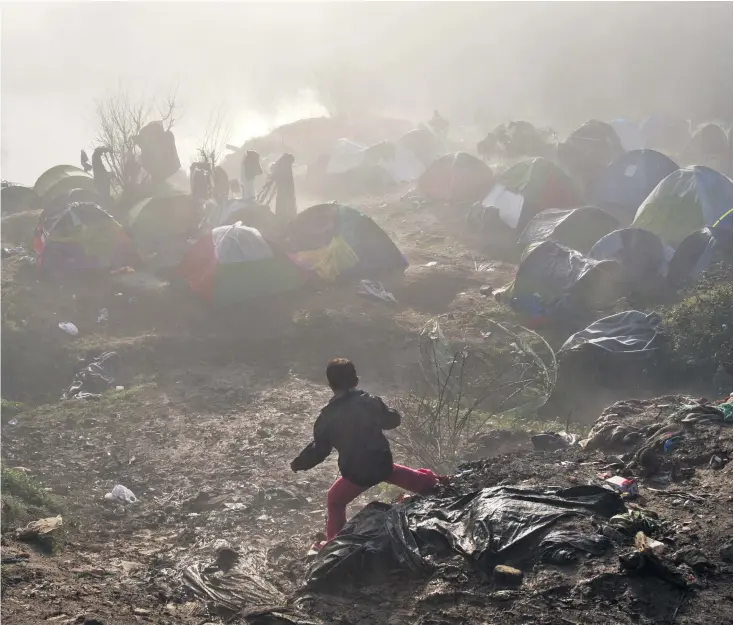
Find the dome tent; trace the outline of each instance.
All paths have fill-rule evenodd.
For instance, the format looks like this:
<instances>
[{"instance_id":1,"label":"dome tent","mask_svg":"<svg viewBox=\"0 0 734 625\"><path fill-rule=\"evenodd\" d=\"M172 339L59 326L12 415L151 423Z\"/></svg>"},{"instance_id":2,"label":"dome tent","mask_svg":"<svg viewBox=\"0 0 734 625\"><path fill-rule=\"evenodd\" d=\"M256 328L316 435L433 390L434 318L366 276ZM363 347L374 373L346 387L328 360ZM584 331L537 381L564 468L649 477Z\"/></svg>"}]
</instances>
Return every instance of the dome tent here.
<instances>
[{"instance_id":1,"label":"dome tent","mask_svg":"<svg viewBox=\"0 0 734 625\"><path fill-rule=\"evenodd\" d=\"M598 241L590 250L589 257L597 261L610 260L617 261L621 267L620 280L627 285L631 292L643 293L656 288L662 284L667 276L669 262L673 255L673 250L654 234L650 232L634 228L625 228L609 233Z\"/></svg>"},{"instance_id":2,"label":"dome tent","mask_svg":"<svg viewBox=\"0 0 734 625\"><path fill-rule=\"evenodd\" d=\"M3 215L17 213L31 210L38 199L33 189L25 186L10 184L2 187L0 191L0 209Z\"/></svg>"},{"instance_id":3,"label":"dome tent","mask_svg":"<svg viewBox=\"0 0 734 625\"><path fill-rule=\"evenodd\" d=\"M93 177L81 169L70 165L59 165L51 168L42 174L37 180L33 188L34 192L41 201L44 206L49 204L59 197L67 194L73 189L83 189L87 191L96 192L96 189Z\"/></svg>"},{"instance_id":4,"label":"dome tent","mask_svg":"<svg viewBox=\"0 0 734 625\"><path fill-rule=\"evenodd\" d=\"M301 272L282 251L273 248L256 229L236 224L218 227L200 237L196 243L189 248L178 269L178 273L188 284L192 290L206 300L218 304L228 304L239 303L293 290L303 282Z\"/></svg>"},{"instance_id":5,"label":"dome tent","mask_svg":"<svg viewBox=\"0 0 734 625\"><path fill-rule=\"evenodd\" d=\"M632 121L621 118L610 121L610 125L614 130L618 137L623 148L627 152L643 148L643 143L642 134L639 125Z\"/></svg>"},{"instance_id":6,"label":"dome tent","mask_svg":"<svg viewBox=\"0 0 734 625\"><path fill-rule=\"evenodd\" d=\"M227 205L220 207L216 205L211 207L211 211L207 217L207 222L210 228L226 225L230 225L240 222L245 226L257 229L268 241L278 240L280 227L276 215L266 206L252 201L248 202L240 199L230 201Z\"/></svg>"},{"instance_id":7,"label":"dome tent","mask_svg":"<svg viewBox=\"0 0 734 625\"><path fill-rule=\"evenodd\" d=\"M678 169L678 165L666 156L654 150L633 150L621 156L608 166L604 171L593 195L595 204L616 217L622 224L627 225L631 223L639 207L662 179Z\"/></svg>"},{"instance_id":8,"label":"dome tent","mask_svg":"<svg viewBox=\"0 0 734 625\"><path fill-rule=\"evenodd\" d=\"M632 226L655 233L671 246L676 246L689 235L704 227L712 228L715 235L727 233L731 237L732 219L731 209L733 201L732 180L708 167L696 166L691 168L680 169L663 179L638 209Z\"/></svg>"},{"instance_id":9,"label":"dome tent","mask_svg":"<svg viewBox=\"0 0 734 625\"><path fill-rule=\"evenodd\" d=\"M331 280L369 277L379 272L393 270L403 271L407 266L407 261L391 239L372 219L355 209L334 203L313 206L298 214L296 218L286 225L282 237L282 246L294 262L305 269L314 272L324 280Z\"/></svg>"},{"instance_id":10,"label":"dome tent","mask_svg":"<svg viewBox=\"0 0 734 625\"><path fill-rule=\"evenodd\" d=\"M690 121L657 115L651 115L642 122L640 127L643 141L643 148L654 149L671 154L679 153L687 146L691 138Z\"/></svg>"},{"instance_id":11,"label":"dome tent","mask_svg":"<svg viewBox=\"0 0 734 625\"><path fill-rule=\"evenodd\" d=\"M457 152L442 156L431 164L418 180L417 185L418 192L428 199L450 203L473 202L481 200L492 186L494 177L492 170L482 161L476 157L465 152Z\"/></svg>"},{"instance_id":12,"label":"dome tent","mask_svg":"<svg viewBox=\"0 0 734 625\"><path fill-rule=\"evenodd\" d=\"M481 203L487 208L494 206L499 209L499 217L510 227L521 231L537 213L549 208L564 209L579 207L582 198L572 179L557 165L551 161L542 157L538 157L518 162L497 176L496 183Z\"/></svg>"},{"instance_id":13,"label":"dome tent","mask_svg":"<svg viewBox=\"0 0 734 625\"><path fill-rule=\"evenodd\" d=\"M719 124L711 123L703 126L694 133L686 150L691 157L696 157L717 156L730 154L729 141L725 130Z\"/></svg>"},{"instance_id":14,"label":"dome tent","mask_svg":"<svg viewBox=\"0 0 734 625\"><path fill-rule=\"evenodd\" d=\"M79 202L72 203L54 217L46 220L43 226L37 231L33 246L38 259L38 266L49 273L91 270L108 270L134 263L138 258L131 240L121 225L110 215L94 203Z\"/></svg>"},{"instance_id":15,"label":"dome tent","mask_svg":"<svg viewBox=\"0 0 734 625\"><path fill-rule=\"evenodd\" d=\"M542 211L533 217L521 234L518 242L521 249L526 249L529 245L547 240L555 241L581 253L586 254L597 241L607 234L618 228L619 224L616 219L601 209L594 207L583 207L569 210L551 209Z\"/></svg>"},{"instance_id":16,"label":"dome tent","mask_svg":"<svg viewBox=\"0 0 734 625\"><path fill-rule=\"evenodd\" d=\"M619 137L610 124L596 120L590 120L574 131L558 148L558 156L560 161L569 172L575 176L583 183L585 192L592 190L598 182L600 176L608 165L624 153Z\"/></svg>"},{"instance_id":17,"label":"dome tent","mask_svg":"<svg viewBox=\"0 0 734 625\"><path fill-rule=\"evenodd\" d=\"M698 278L714 261L715 257L720 253L723 246L719 245L711 230L706 227L685 238L676 249L674 254L669 264L668 277L669 284L674 288L680 287L684 282Z\"/></svg>"}]
</instances>

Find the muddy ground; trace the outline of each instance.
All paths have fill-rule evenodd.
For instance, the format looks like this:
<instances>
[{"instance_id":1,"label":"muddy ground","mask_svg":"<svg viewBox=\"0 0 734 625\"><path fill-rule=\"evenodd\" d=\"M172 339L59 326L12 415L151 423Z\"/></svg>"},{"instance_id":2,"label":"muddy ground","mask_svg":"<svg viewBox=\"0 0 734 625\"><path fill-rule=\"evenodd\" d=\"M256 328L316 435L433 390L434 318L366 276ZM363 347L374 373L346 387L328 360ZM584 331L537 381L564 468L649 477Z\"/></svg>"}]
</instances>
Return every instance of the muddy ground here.
<instances>
[{"instance_id":1,"label":"muddy ground","mask_svg":"<svg viewBox=\"0 0 734 625\"><path fill-rule=\"evenodd\" d=\"M329 397L322 374L327 359L341 354L354 360L366 389L390 397L418 386L417 337L425 322L442 313L447 329L480 328L484 318L517 320L511 312L478 292L482 285L502 286L514 276L513 263L498 261L466 233L462 214L413 207L395 194L351 202L369 214L393 236L412 264L404 277L384 280L399 302L396 306L358 295L354 284L296 294L237 310L212 311L187 293L165 285L142 287L123 282L40 284L32 266L18 258L3 260L3 359L3 398L24 403L23 412L2 418L2 467L21 468L50 491L61 505L64 526L50 555L3 534L2 617L6 623L218 623L224 621L184 588L180 574L187 565L212 561L219 546L232 546L273 585L272 596L314 622L352 624L555 623L731 623L731 561L720 562L719 548L732 534L732 464L714 472L700 457L686 483L660 487L697 494L696 500L642 490L641 501L671 523L669 550L693 542L717 564L696 589L681 594L656 578L631 579L619 573L618 555L629 545L575 567L533 567L516 595L497 594L491 583L469 569L460 579L393 579L391 583L318 595L300 592L308 547L323 528L325 492L338 473L334 456L309 473L292 474L288 463L309 440L314 416ZM487 438L486 457L452 484L459 491L502 483L522 485L586 483L611 461L602 451L533 452L527 435ZM83 363L109 349L120 354L119 387L95 401L59 401L59 397ZM598 417L604 404L630 396L654 396L653 390L635 389L617 397L606 397L573 416L580 432ZM117 483L131 488L140 502L126 507L105 502L104 495ZM396 493L377 488L357 500L349 512L354 513L372 499L390 500ZM81 333L71 338L58 329L58 321L74 321ZM286 622L239 615L229 622ZM97 323L98 310L109 309L109 322ZM721 448L731 431L721 429Z\"/></svg>"}]
</instances>

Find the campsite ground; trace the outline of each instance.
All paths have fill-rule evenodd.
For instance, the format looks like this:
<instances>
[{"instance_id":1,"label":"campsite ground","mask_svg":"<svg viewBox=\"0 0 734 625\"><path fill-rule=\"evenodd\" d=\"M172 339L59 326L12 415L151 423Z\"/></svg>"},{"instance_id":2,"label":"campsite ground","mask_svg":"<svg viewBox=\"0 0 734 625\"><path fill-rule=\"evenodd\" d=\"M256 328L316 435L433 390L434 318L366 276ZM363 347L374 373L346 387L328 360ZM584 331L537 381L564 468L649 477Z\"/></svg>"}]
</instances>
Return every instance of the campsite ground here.
<instances>
[{"instance_id":1,"label":"campsite ground","mask_svg":"<svg viewBox=\"0 0 734 625\"><path fill-rule=\"evenodd\" d=\"M302 579L305 552L323 525L325 492L337 473L335 457L307 473L292 474L287 464L310 438L313 417L329 396L322 379L325 362L336 354L353 358L367 389L391 397L414 387L418 379L417 337L426 321L442 313L447 333L479 328L486 318L513 319L512 313L478 291L485 283L500 287L513 278L515 266L487 258L465 234L463 216L414 207L395 194L351 202L372 216L397 242L412 264L403 278L384 281L399 303L395 305L358 295L354 284L297 294L235 310L213 312L184 291L157 284L143 288L127 282L40 284L32 266L19 257L3 260L3 399L21 403L2 413L4 491L27 475L42 487L39 508L48 516L61 512L65 524L48 555L3 533L2 616L7 623L221 623L184 592L179 573L188 565L212 560L218 547L226 544L238 550L273 585L272 600L292 594ZM639 623L644 622L715 623L731 621L731 568L689 597L673 592L656 579L644 584L623 581L613 556L587 562L578 571L541 567L530 572L519 598L487 591L486 581L473 574L461 581L436 578L426 581L393 580L392 584L334 596L301 595L295 607L326 623L484 623ZM517 455L476 468L476 485L555 482L569 485L593 479L601 454L532 454L528 438L520 437L483 453L489 457L511 450ZM705 497L704 503L672 505L667 497L650 494L645 502L673 523L693 528L702 549L713 556L731 535L731 464L717 474L700 467L686 488ZM58 401L80 364L110 349L120 354L119 389L107 393L97 401ZM130 487L140 500L127 508L106 503L103 495L117 483ZM588 426L614 398L605 398L574 414L577 430ZM3 511L3 527L25 525L39 510L19 507ZM375 489L352 506L352 514L373 497L390 498L391 492ZM60 321L73 321L81 332L74 338L57 328ZM542 423L501 424L519 429L542 428ZM101 307L110 310L107 324L96 322Z\"/></svg>"}]
</instances>

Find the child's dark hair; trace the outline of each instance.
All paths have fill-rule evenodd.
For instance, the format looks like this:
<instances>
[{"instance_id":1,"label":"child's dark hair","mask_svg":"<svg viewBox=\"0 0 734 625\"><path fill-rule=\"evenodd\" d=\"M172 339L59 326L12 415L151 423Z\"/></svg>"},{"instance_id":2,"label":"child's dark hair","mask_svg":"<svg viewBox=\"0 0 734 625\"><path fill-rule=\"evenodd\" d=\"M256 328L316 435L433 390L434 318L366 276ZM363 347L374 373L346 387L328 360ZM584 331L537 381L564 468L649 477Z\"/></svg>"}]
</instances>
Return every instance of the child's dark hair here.
<instances>
[{"instance_id":1,"label":"child's dark hair","mask_svg":"<svg viewBox=\"0 0 734 625\"><path fill-rule=\"evenodd\" d=\"M330 361L326 370L327 379L332 390L337 391L344 391L349 390L357 386L359 381L354 364L350 360L343 358L337 358Z\"/></svg>"}]
</instances>

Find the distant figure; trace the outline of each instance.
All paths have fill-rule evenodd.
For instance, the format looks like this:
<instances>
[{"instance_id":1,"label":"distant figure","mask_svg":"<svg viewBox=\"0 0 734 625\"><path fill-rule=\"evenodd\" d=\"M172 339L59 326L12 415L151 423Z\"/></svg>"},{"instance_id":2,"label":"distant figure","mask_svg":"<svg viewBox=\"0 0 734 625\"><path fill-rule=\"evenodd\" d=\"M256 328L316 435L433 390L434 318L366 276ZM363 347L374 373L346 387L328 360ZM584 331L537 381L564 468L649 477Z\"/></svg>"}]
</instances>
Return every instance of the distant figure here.
<instances>
[{"instance_id":1,"label":"distant figure","mask_svg":"<svg viewBox=\"0 0 734 625\"><path fill-rule=\"evenodd\" d=\"M197 203L202 204L211 198L212 192L211 167L208 163L198 162L193 162L190 167L190 179L191 193L192 197Z\"/></svg>"},{"instance_id":2,"label":"distant figure","mask_svg":"<svg viewBox=\"0 0 734 625\"><path fill-rule=\"evenodd\" d=\"M255 199L255 178L263 173L260 162L260 155L254 151L247 151L243 159L241 166L241 178L243 190L242 199L248 201Z\"/></svg>"},{"instance_id":3,"label":"distant figure","mask_svg":"<svg viewBox=\"0 0 734 625\"><path fill-rule=\"evenodd\" d=\"M296 200L292 167L294 162L294 155L287 153L281 156L272 166L271 175L276 188L276 195L275 214L283 224L293 219L297 214Z\"/></svg>"},{"instance_id":4,"label":"distant figure","mask_svg":"<svg viewBox=\"0 0 734 625\"><path fill-rule=\"evenodd\" d=\"M230 188L228 175L220 165L214 168L213 177L213 183L214 197L218 204L222 205L228 201Z\"/></svg>"},{"instance_id":5,"label":"distant figure","mask_svg":"<svg viewBox=\"0 0 734 625\"><path fill-rule=\"evenodd\" d=\"M81 153L81 163L82 167L86 173L88 173L92 170L92 166L85 151L82 148Z\"/></svg>"},{"instance_id":6,"label":"distant figure","mask_svg":"<svg viewBox=\"0 0 734 625\"><path fill-rule=\"evenodd\" d=\"M92 158L92 167L95 187L100 197L106 200L110 198L110 191L112 174L106 168L102 159L103 155L112 153L110 149L106 147L99 147L94 150Z\"/></svg>"},{"instance_id":7,"label":"distant figure","mask_svg":"<svg viewBox=\"0 0 734 625\"><path fill-rule=\"evenodd\" d=\"M437 110L434 110L433 116L428 125L429 125L436 135L442 139L445 139L448 133L449 126L449 122L442 117Z\"/></svg>"}]
</instances>

